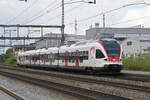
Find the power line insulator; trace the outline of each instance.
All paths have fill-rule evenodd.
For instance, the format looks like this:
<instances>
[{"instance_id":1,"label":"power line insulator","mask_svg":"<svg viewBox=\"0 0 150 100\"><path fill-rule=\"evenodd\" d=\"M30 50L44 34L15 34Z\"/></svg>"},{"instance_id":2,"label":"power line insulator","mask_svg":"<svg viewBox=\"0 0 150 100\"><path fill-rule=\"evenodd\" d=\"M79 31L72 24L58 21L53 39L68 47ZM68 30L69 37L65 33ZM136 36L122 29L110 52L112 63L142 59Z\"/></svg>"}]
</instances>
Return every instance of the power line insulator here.
<instances>
[{"instance_id":1,"label":"power line insulator","mask_svg":"<svg viewBox=\"0 0 150 100\"><path fill-rule=\"evenodd\" d=\"M94 4L96 4L96 0L94 0Z\"/></svg>"},{"instance_id":2,"label":"power line insulator","mask_svg":"<svg viewBox=\"0 0 150 100\"><path fill-rule=\"evenodd\" d=\"M92 1L87 2L91 4L96 4L96 0Z\"/></svg>"}]
</instances>

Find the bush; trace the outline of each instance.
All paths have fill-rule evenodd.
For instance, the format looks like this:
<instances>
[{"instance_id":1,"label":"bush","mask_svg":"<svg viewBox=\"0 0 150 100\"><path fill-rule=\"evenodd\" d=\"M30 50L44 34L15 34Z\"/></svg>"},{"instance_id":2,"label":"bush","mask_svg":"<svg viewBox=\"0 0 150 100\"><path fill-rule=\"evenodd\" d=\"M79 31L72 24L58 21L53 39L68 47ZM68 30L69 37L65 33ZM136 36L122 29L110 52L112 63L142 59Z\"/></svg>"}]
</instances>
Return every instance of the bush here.
<instances>
[{"instance_id":1,"label":"bush","mask_svg":"<svg viewBox=\"0 0 150 100\"><path fill-rule=\"evenodd\" d=\"M6 64L14 66L17 66L17 61L15 57L10 58L6 59L7 60L3 63Z\"/></svg>"},{"instance_id":2,"label":"bush","mask_svg":"<svg viewBox=\"0 0 150 100\"><path fill-rule=\"evenodd\" d=\"M17 58L16 57L12 57L12 52L13 52L12 48L11 48L7 50L6 53L7 54L2 54L3 63L9 65L13 66L17 66Z\"/></svg>"}]
</instances>

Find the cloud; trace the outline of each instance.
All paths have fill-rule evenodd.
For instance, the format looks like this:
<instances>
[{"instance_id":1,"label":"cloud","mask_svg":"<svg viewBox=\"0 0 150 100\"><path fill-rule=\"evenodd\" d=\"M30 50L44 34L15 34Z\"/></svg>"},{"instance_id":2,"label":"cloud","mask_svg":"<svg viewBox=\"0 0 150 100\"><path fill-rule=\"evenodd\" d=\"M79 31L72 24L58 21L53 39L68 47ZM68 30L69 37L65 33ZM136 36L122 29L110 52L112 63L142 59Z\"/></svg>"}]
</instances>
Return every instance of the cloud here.
<instances>
[{"instance_id":1,"label":"cloud","mask_svg":"<svg viewBox=\"0 0 150 100\"><path fill-rule=\"evenodd\" d=\"M150 24L149 25L150 20L149 22L150 16L150 12L149 14L150 8L150 6L141 6L143 7L129 9L125 15L125 16L121 18L122 19L116 22L117 23L121 23L117 25L113 25L116 27L129 27L137 25L142 25L146 27L148 27Z\"/></svg>"},{"instance_id":2,"label":"cloud","mask_svg":"<svg viewBox=\"0 0 150 100\"><path fill-rule=\"evenodd\" d=\"M49 5L49 7L41 12L43 13L48 11L47 10L51 8L53 8L53 9L61 4L61 0L28 0L28 2L27 3L19 1L20 0L0 0L0 10L1 14L0 19L0 24L4 24L15 17L23 11L24 11L23 14L19 15L15 20L7 24L23 24L35 18L41 14L41 13L38 13L47 6ZM74 24L68 24L70 23L74 23L75 18L78 20L82 19L107 11L120 7L127 4L143 2L148 2L148 4L150 0L97 0L97 4L77 3L78 4L65 5L65 22L66 26L65 29L65 33L74 34ZM108 25L122 21L133 19L144 16L148 16L149 15L150 7L145 5L137 6L135 6L123 8L110 13L106 14L106 25ZM49 13L47 13L42 17L41 17L34 21L27 24L40 24L57 25L61 25L61 6L60 8L53 11ZM94 25L94 23L100 23L101 28L102 26L102 16L98 16L91 19L82 22L78 22L78 34L85 34L85 30L89 28L90 25ZM139 20L128 23L119 24L113 26L117 27L128 27L148 22L149 18L141 20ZM150 26L148 25L150 24L145 24L146 27ZM65 0L65 2L71 1L69 0ZM25 9L27 8L30 7L30 9L26 10ZM56 31L60 32L60 29ZM76 0L71 0L74 1Z\"/></svg>"}]
</instances>

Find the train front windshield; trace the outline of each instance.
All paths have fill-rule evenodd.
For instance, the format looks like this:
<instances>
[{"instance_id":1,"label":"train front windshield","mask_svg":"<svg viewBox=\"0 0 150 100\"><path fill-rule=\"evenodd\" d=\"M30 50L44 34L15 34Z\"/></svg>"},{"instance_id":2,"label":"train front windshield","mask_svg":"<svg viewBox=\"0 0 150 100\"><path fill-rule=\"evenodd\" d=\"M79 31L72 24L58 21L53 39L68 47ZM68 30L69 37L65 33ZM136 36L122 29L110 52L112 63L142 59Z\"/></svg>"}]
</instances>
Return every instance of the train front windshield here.
<instances>
[{"instance_id":1,"label":"train front windshield","mask_svg":"<svg viewBox=\"0 0 150 100\"><path fill-rule=\"evenodd\" d=\"M108 57L119 57L120 55L120 45L115 41L110 41L104 40L102 41L101 41L107 53Z\"/></svg>"}]
</instances>

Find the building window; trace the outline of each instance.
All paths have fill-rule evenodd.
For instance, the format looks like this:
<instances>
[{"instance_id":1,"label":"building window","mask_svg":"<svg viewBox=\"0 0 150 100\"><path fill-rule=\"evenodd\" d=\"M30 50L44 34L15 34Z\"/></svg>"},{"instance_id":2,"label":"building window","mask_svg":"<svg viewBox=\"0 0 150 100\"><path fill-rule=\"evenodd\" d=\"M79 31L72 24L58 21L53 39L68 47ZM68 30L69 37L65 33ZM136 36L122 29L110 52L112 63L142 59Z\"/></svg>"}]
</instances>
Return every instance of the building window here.
<instances>
[{"instance_id":1,"label":"building window","mask_svg":"<svg viewBox=\"0 0 150 100\"><path fill-rule=\"evenodd\" d=\"M97 59L102 58L104 58L104 54L98 49L96 51L96 57Z\"/></svg>"},{"instance_id":2,"label":"building window","mask_svg":"<svg viewBox=\"0 0 150 100\"><path fill-rule=\"evenodd\" d=\"M127 46L132 45L132 42L130 40L128 43L127 41Z\"/></svg>"}]
</instances>

